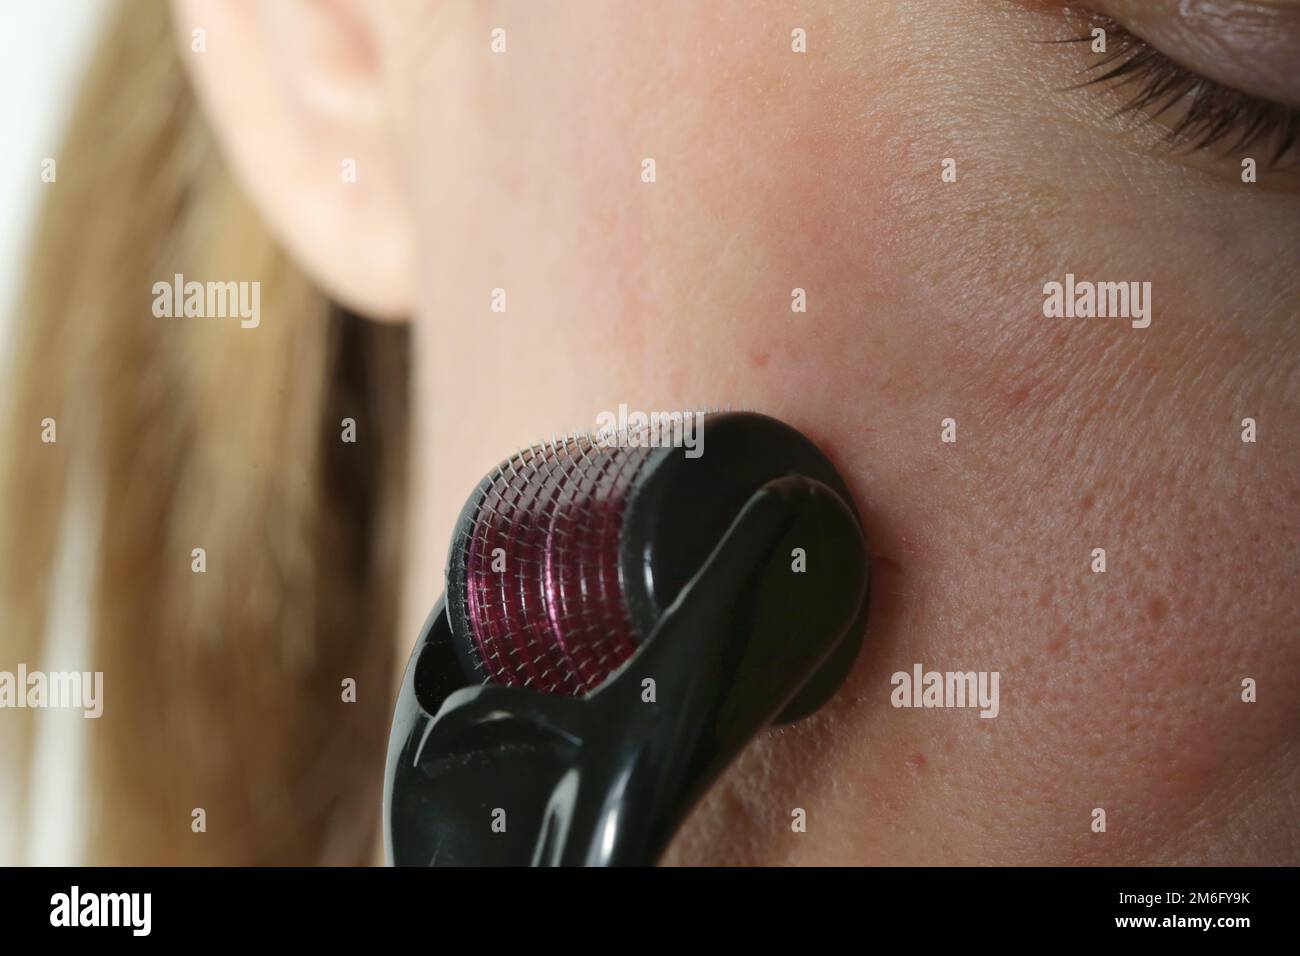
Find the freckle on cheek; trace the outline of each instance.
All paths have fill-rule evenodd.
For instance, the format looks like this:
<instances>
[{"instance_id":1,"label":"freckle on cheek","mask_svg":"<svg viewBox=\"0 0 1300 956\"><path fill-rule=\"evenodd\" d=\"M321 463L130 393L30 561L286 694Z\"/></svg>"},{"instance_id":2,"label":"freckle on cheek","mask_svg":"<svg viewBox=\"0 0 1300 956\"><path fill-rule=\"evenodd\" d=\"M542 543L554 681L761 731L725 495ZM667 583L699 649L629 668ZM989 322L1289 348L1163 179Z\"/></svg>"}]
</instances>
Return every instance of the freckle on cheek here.
<instances>
[{"instance_id":1,"label":"freckle on cheek","mask_svg":"<svg viewBox=\"0 0 1300 956\"><path fill-rule=\"evenodd\" d=\"M1013 409L1022 404L1030 396L1030 386L1026 384L1018 386L1010 390L1006 394L1006 401L1009 408Z\"/></svg>"},{"instance_id":2,"label":"freckle on cheek","mask_svg":"<svg viewBox=\"0 0 1300 956\"><path fill-rule=\"evenodd\" d=\"M1169 609L1169 604L1167 600L1161 596L1157 595L1150 598L1147 605L1148 618L1152 624L1156 624L1160 623L1167 617Z\"/></svg>"}]
</instances>

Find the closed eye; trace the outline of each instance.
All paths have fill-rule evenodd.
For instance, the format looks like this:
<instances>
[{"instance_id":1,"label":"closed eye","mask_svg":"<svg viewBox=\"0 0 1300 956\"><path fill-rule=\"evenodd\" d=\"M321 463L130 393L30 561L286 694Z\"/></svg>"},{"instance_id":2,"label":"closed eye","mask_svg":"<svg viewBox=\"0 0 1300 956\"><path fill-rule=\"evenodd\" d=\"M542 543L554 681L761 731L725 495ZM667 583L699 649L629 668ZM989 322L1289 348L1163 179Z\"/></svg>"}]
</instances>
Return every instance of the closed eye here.
<instances>
[{"instance_id":1,"label":"closed eye","mask_svg":"<svg viewBox=\"0 0 1300 956\"><path fill-rule=\"evenodd\" d=\"M1273 167L1300 159L1300 110L1223 85L1187 68L1107 16L1094 15L1088 34L1059 42L1087 45L1094 60L1084 69L1090 78L1073 88L1104 86L1125 91L1129 98L1114 112L1113 117L1140 116L1146 121L1162 122L1171 144L1193 150L1220 148L1225 156L1253 147L1264 148ZM1105 52L1091 53L1094 37L1091 26L1105 29Z\"/></svg>"}]
</instances>

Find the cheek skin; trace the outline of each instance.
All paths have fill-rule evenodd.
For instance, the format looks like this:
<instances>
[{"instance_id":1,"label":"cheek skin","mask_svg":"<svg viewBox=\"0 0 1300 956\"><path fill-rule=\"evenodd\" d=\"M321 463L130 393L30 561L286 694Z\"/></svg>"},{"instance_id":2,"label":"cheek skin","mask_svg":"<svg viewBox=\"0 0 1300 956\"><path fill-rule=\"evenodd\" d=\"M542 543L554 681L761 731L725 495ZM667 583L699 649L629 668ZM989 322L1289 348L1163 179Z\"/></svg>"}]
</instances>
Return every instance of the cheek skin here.
<instances>
[{"instance_id":1,"label":"cheek skin","mask_svg":"<svg viewBox=\"0 0 1300 956\"><path fill-rule=\"evenodd\" d=\"M1300 290L1277 250L1300 246L1294 197L1240 196L1212 177L1145 155L1057 100L1061 70L1025 64L1058 21L1017 11L991 30L988 4L884 3L765 17L746 4L681 5L669 17L631 8L563 39L523 13L440 7L433 52L408 90L410 113L429 117L429 90L456 90L455 98L411 134L426 229L424 315L435 449L429 472L436 500L430 541L444 542L465 493L506 451L614 408L755 407L788 420L830 451L852 484L875 553L870 636L845 690L814 718L757 739L685 824L667 863L1293 862L1300 718L1300 608L1295 597L1300 496L1293 437L1300 429ZM1082 278L1152 281L1154 323L1140 331L1119 319L1044 319L1041 287L1070 271ZM1001 672L1000 714L891 708L889 676L913 667ZM459 36L485 37L498 20L511 24L509 57L485 68ZM807 59L786 55L792 22L809 30ZM487 312L488 289L508 286L507 316ZM1260 443L1242 444L1239 421L1260 421ZM1240 703L1241 678L1259 681L1259 703ZM656 158L658 182L638 182L642 157ZM957 158L958 183L940 183L942 158ZM939 442L944 417L958 420L957 445ZM1092 808L1107 809L1108 833L1089 831ZM792 809L807 810L808 833L791 833ZM1107 549L1107 573L1090 572L1094 547ZM794 287L807 290L808 313L790 311Z\"/></svg>"},{"instance_id":2,"label":"cheek skin","mask_svg":"<svg viewBox=\"0 0 1300 956\"><path fill-rule=\"evenodd\" d=\"M899 568L878 561L872 635L850 684L829 712L758 743L684 831L670 862L829 862L1284 862L1296 853L1285 837L1293 829L1300 659L1293 636L1300 622L1287 583L1296 576L1295 484L1275 483L1277 511L1240 509L1271 476L1258 473L1232 437L1196 456L1181 455L1186 441L1158 447L1076 484L1040 470L1024 488L973 493L963 502L939 495L935 507L953 509L945 544L931 541L909 553ZM915 662L942 669L998 669L1002 676L1001 714L995 721L960 712L894 710L887 705L889 674ZM1240 679L1250 675L1268 692L1256 705L1240 703ZM1106 808L1111 828L1103 839L1086 828L1093 807ZM1087 567L1092 545L1107 547L1108 572L1094 576ZM791 834L788 815L795 806L809 811L809 834ZM1217 469L1231 475L1207 486L1194 478Z\"/></svg>"}]
</instances>

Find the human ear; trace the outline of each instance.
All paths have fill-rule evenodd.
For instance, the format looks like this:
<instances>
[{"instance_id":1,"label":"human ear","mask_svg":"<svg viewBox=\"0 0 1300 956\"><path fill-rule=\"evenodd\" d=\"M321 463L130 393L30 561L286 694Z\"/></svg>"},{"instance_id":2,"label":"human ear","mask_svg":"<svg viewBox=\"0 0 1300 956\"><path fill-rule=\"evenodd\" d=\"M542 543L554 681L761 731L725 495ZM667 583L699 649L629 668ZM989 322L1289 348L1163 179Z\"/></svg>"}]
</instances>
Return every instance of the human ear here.
<instances>
[{"instance_id":1,"label":"human ear","mask_svg":"<svg viewBox=\"0 0 1300 956\"><path fill-rule=\"evenodd\" d=\"M339 303L371 318L398 319L410 314L414 294L412 230L400 178L393 119L385 93L375 19L383 15L383 5L347 0L172 0L179 48L233 172L276 236L323 291Z\"/></svg>"}]
</instances>

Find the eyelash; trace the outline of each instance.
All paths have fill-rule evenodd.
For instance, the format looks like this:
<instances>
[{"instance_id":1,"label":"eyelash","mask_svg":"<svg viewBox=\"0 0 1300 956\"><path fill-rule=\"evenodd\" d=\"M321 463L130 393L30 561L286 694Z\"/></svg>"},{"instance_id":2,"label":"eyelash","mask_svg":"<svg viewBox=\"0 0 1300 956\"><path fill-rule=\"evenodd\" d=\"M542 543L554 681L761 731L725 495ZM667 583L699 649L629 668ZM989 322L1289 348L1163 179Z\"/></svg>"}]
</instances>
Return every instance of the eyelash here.
<instances>
[{"instance_id":1,"label":"eyelash","mask_svg":"<svg viewBox=\"0 0 1300 956\"><path fill-rule=\"evenodd\" d=\"M1149 122L1180 103L1186 103L1185 111L1167 130L1170 143L1196 151L1222 144L1225 155L1256 145L1274 143L1270 163L1275 166L1300 144L1300 111L1227 87L1185 68L1144 40L1107 18L1097 17L1095 25L1105 28L1107 49L1085 72L1105 71L1074 88L1098 85L1133 89L1130 99L1113 114L1118 117L1141 112ZM1094 39L1090 33L1064 42L1092 43Z\"/></svg>"}]
</instances>

